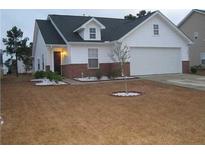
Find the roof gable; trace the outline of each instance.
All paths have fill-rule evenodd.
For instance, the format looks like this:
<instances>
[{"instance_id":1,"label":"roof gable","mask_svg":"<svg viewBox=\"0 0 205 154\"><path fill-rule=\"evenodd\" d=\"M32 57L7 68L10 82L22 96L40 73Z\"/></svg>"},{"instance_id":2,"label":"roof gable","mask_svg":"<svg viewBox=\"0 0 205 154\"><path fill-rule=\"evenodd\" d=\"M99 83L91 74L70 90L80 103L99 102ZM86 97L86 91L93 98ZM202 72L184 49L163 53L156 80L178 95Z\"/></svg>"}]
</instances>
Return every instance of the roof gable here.
<instances>
[{"instance_id":1,"label":"roof gable","mask_svg":"<svg viewBox=\"0 0 205 154\"><path fill-rule=\"evenodd\" d=\"M79 27L72 32L76 32L82 29L85 29L87 27L85 26L92 22L94 22L98 25L100 25L98 26L102 29L105 29L105 26L96 19L94 17L92 18Z\"/></svg>"},{"instance_id":2,"label":"roof gable","mask_svg":"<svg viewBox=\"0 0 205 154\"><path fill-rule=\"evenodd\" d=\"M178 29L176 25L170 21L167 17L163 15L160 11L157 11L148 18L141 23L133 29L130 31L125 35L121 38L119 40L121 41L125 38L129 36L131 34L136 30L138 29L151 19L157 15L159 15L163 20L165 22L172 28L177 32L175 33L177 33L184 39L190 43L192 43L192 42L182 31Z\"/></svg>"},{"instance_id":3,"label":"roof gable","mask_svg":"<svg viewBox=\"0 0 205 154\"><path fill-rule=\"evenodd\" d=\"M182 20L178 25L178 27L181 27L186 21L193 13L197 13L204 14L205 16L205 10L194 9L190 11Z\"/></svg>"}]
</instances>

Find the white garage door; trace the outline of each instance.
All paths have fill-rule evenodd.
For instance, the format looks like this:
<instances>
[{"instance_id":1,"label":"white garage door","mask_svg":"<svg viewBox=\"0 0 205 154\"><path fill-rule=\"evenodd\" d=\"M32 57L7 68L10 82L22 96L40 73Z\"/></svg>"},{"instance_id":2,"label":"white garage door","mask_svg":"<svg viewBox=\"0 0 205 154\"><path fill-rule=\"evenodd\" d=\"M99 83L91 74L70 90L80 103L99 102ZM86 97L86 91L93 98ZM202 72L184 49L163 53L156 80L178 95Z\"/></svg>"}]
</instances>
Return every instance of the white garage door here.
<instances>
[{"instance_id":1,"label":"white garage door","mask_svg":"<svg viewBox=\"0 0 205 154\"><path fill-rule=\"evenodd\" d=\"M130 71L131 75L140 75L157 74L176 73L181 73L182 71L182 67L180 57L180 49L174 48L131 48L130 53Z\"/></svg>"}]
</instances>

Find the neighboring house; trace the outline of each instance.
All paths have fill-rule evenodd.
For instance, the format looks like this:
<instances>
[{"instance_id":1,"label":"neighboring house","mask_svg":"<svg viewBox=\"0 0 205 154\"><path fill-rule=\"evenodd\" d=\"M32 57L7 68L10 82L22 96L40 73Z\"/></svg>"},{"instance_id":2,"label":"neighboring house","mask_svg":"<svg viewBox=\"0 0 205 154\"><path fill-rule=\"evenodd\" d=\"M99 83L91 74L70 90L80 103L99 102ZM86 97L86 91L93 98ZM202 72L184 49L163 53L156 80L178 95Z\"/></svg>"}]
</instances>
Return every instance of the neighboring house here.
<instances>
[{"instance_id":1,"label":"neighboring house","mask_svg":"<svg viewBox=\"0 0 205 154\"><path fill-rule=\"evenodd\" d=\"M2 69L3 65L3 51L4 50L0 49L0 66Z\"/></svg>"},{"instance_id":2,"label":"neighboring house","mask_svg":"<svg viewBox=\"0 0 205 154\"><path fill-rule=\"evenodd\" d=\"M1 75L0 76L4 75L3 74L3 51L4 50L0 49L0 71Z\"/></svg>"},{"instance_id":3,"label":"neighboring house","mask_svg":"<svg viewBox=\"0 0 205 154\"><path fill-rule=\"evenodd\" d=\"M200 10L194 9L180 22L178 26L187 36L193 40L193 44L190 47L190 66L199 65L203 64L204 66L205 64L205 10Z\"/></svg>"},{"instance_id":4,"label":"neighboring house","mask_svg":"<svg viewBox=\"0 0 205 154\"><path fill-rule=\"evenodd\" d=\"M0 49L0 66L1 76L7 74L8 70L8 69L4 64L4 54L2 49Z\"/></svg>"},{"instance_id":5,"label":"neighboring house","mask_svg":"<svg viewBox=\"0 0 205 154\"><path fill-rule=\"evenodd\" d=\"M21 73L19 74L24 73L31 73L31 71L26 71L25 66L25 65L22 60L20 60L16 61L18 62L17 66L18 64L18 73Z\"/></svg>"},{"instance_id":6,"label":"neighboring house","mask_svg":"<svg viewBox=\"0 0 205 154\"><path fill-rule=\"evenodd\" d=\"M125 71L127 75L141 75L154 74L177 73L188 73L189 69L189 45L193 42L183 33L166 17L160 11L155 11L143 17L138 18L134 20L83 16L57 15L48 15L47 20L36 20L35 24L32 57L33 55L33 71L42 70L50 70L58 72L69 78L81 76L82 72L85 75L91 75L95 74L96 70L100 69L103 74L107 74L111 70L116 68L116 63L110 58L110 54L113 49L115 42L121 42L130 48L130 61L126 65Z\"/></svg>"},{"instance_id":7,"label":"neighboring house","mask_svg":"<svg viewBox=\"0 0 205 154\"><path fill-rule=\"evenodd\" d=\"M3 73L1 74L5 74L3 75L7 74L9 69L8 68L5 64L4 64L6 60L10 59L12 57L10 55L6 55L5 52L4 54L2 49L0 54L1 58L1 61L0 59L1 64L1 68ZM18 67L18 73L21 73L19 74L24 73L31 73L31 71L28 71L26 72L25 66L22 60L19 60L17 61L18 65L17 63ZM16 72L16 70L14 67L13 70L14 71ZM11 60L10 63L12 63Z\"/></svg>"}]
</instances>

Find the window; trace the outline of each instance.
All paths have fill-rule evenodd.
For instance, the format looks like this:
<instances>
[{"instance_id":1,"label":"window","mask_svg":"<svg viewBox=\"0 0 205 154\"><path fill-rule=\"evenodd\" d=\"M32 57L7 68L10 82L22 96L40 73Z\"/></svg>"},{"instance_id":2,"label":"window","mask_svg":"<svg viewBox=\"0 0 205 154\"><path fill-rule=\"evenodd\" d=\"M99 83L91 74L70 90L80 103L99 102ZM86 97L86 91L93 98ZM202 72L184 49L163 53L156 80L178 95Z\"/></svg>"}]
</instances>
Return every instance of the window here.
<instances>
[{"instance_id":1,"label":"window","mask_svg":"<svg viewBox=\"0 0 205 154\"><path fill-rule=\"evenodd\" d=\"M201 52L200 54L201 64L205 64L205 52Z\"/></svg>"},{"instance_id":2,"label":"window","mask_svg":"<svg viewBox=\"0 0 205 154\"><path fill-rule=\"evenodd\" d=\"M38 65L38 70L40 70L40 59L38 57L37 62L38 60L37 67Z\"/></svg>"},{"instance_id":3,"label":"window","mask_svg":"<svg viewBox=\"0 0 205 154\"><path fill-rule=\"evenodd\" d=\"M198 39L198 32L194 32L194 39Z\"/></svg>"},{"instance_id":4,"label":"window","mask_svg":"<svg viewBox=\"0 0 205 154\"><path fill-rule=\"evenodd\" d=\"M44 71L44 55L42 53L42 68Z\"/></svg>"},{"instance_id":5,"label":"window","mask_svg":"<svg viewBox=\"0 0 205 154\"><path fill-rule=\"evenodd\" d=\"M90 39L96 39L96 29L95 28L91 28L89 29L90 33Z\"/></svg>"},{"instance_id":6,"label":"window","mask_svg":"<svg viewBox=\"0 0 205 154\"><path fill-rule=\"evenodd\" d=\"M95 69L99 67L98 60L98 49L88 49L88 68L93 69Z\"/></svg>"},{"instance_id":7,"label":"window","mask_svg":"<svg viewBox=\"0 0 205 154\"><path fill-rule=\"evenodd\" d=\"M154 36L155 35L159 35L159 25L158 24L154 24L153 27Z\"/></svg>"}]
</instances>

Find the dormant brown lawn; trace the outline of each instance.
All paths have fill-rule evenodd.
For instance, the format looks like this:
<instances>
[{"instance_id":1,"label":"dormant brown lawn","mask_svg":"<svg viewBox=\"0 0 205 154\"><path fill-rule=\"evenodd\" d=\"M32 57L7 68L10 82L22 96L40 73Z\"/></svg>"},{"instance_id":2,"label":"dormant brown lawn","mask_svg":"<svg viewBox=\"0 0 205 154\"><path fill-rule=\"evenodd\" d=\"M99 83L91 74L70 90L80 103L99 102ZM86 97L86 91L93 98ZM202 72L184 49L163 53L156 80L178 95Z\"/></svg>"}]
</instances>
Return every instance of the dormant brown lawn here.
<instances>
[{"instance_id":1,"label":"dormant brown lawn","mask_svg":"<svg viewBox=\"0 0 205 154\"><path fill-rule=\"evenodd\" d=\"M1 108L4 121L1 131L1 143L4 144L205 144L205 92L186 88L177 87L149 81L141 80L128 81L129 90L134 90L143 92L142 96L128 98L114 97L110 95L114 91L123 90L123 83L112 83L72 86L70 85L56 86L38 87L29 82L30 77L20 76L18 79L13 76L9 76L3 79L1 92L2 96Z\"/></svg>"}]
</instances>

